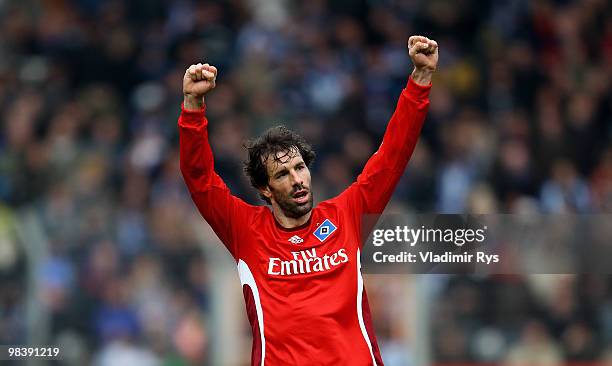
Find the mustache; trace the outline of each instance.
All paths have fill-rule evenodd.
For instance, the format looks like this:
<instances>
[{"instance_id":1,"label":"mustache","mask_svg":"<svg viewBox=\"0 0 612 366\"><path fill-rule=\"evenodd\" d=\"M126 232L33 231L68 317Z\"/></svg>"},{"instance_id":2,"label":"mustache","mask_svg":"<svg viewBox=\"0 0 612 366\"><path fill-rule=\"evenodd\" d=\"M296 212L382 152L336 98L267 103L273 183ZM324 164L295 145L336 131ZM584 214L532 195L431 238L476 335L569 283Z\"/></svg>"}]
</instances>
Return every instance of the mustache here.
<instances>
[{"instance_id":1,"label":"mustache","mask_svg":"<svg viewBox=\"0 0 612 366\"><path fill-rule=\"evenodd\" d=\"M301 186L296 187L291 191L291 195L293 195L297 193L298 191L305 190L307 192L311 191L309 189L309 188L303 185L299 185Z\"/></svg>"}]
</instances>

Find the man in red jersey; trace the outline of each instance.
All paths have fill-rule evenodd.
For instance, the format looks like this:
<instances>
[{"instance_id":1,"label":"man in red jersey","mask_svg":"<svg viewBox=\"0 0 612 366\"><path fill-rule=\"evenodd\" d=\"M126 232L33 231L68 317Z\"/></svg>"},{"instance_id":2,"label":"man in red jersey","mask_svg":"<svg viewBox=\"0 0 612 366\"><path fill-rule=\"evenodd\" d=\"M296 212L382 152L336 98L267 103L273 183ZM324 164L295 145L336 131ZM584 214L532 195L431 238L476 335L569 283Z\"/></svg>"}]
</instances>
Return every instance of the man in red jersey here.
<instances>
[{"instance_id":1,"label":"man in red jersey","mask_svg":"<svg viewBox=\"0 0 612 366\"><path fill-rule=\"evenodd\" d=\"M198 209L236 260L253 335L251 364L264 366L293 365L322 365L379 366L383 364L372 326L368 303L360 270L361 216L382 213L415 147L429 104L428 96L432 77L438 62L437 42L421 36L411 36L407 42L414 69L402 93L378 151L370 158L356 181L338 196L313 207L309 166L315 157L312 149L300 136L285 128L272 128L248 146L249 156L244 170L269 206L252 206L234 196L214 170L213 156L208 140L204 95L215 87L217 68L207 64L190 65L183 80L184 103L178 123L180 134L180 165L183 176Z\"/></svg>"}]
</instances>

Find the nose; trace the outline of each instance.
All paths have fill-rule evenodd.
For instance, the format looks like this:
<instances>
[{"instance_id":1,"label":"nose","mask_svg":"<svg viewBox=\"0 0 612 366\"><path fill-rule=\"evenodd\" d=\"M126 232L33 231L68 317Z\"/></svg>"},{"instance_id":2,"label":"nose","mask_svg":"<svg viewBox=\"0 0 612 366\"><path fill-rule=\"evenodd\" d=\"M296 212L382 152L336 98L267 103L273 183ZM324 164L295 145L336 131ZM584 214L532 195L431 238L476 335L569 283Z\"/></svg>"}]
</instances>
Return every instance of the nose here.
<instances>
[{"instance_id":1,"label":"nose","mask_svg":"<svg viewBox=\"0 0 612 366\"><path fill-rule=\"evenodd\" d=\"M292 170L291 172L292 184L294 186L303 186L303 183L304 181L302 177L296 170Z\"/></svg>"}]
</instances>

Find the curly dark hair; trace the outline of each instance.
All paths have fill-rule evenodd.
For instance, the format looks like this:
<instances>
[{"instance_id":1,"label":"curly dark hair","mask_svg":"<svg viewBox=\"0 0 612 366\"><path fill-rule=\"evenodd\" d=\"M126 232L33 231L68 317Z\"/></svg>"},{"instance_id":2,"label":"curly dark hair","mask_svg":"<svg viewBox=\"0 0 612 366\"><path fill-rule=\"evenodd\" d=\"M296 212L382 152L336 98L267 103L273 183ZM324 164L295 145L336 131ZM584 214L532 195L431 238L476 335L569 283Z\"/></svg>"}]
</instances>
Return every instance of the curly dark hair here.
<instances>
[{"instance_id":1,"label":"curly dark hair","mask_svg":"<svg viewBox=\"0 0 612 366\"><path fill-rule=\"evenodd\" d=\"M257 189L265 187L269 181L266 165L267 159L271 157L277 162L288 156L291 157L299 152L303 159L306 166L310 167L314 160L316 155L311 146L303 137L284 126L277 126L268 129L259 137L249 141L244 145L248 152L248 157L244 164L244 171L249 178L252 186ZM272 204L269 199L260 193L260 197L268 204ZM278 153L285 153L281 156L277 156Z\"/></svg>"}]
</instances>

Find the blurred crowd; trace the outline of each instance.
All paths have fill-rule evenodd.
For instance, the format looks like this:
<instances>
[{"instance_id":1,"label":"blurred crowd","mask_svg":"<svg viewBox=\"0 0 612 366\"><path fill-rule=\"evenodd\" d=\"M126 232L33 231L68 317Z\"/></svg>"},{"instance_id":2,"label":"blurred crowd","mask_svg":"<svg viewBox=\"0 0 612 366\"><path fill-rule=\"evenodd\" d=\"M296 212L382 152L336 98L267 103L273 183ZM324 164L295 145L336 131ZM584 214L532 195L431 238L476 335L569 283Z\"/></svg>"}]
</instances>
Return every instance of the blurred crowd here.
<instances>
[{"instance_id":1,"label":"blurred crowd","mask_svg":"<svg viewBox=\"0 0 612 366\"><path fill-rule=\"evenodd\" d=\"M202 245L219 245L215 238L200 239L193 228L201 224L179 173L177 127L184 70L192 63L208 62L220 69L216 88L206 99L216 169L235 194L252 203L260 202L242 173L243 141L280 122L298 131L313 144L318 155L312 170L315 199L320 201L339 193L353 180L377 146L411 68L405 43L410 34L424 34L440 44L440 63L431 94L431 106L419 144L391 204L419 212L524 213L611 213L612 201L612 3L605 0L394 1L380 0L252 0L204 1L0 0L0 336L0 344L19 344L28 340L25 303L32 275L41 284L35 295L51 318L47 327L53 339L70 344L74 359L99 364L181 365L208 362L210 352L209 315L210 285ZM438 362L487 361L501 357L519 365L534 354L550 354L540 365L603 358L612 339L612 286L608 277L563 277L550 280L548 292L532 277L478 279L452 276L437 301L432 343ZM35 231L47 249L39 265L32 272L24 249ZM392 342L393 333L381 331L381 345Z\"/></svg>"},{"instance_id":2,"label":"blurred crowd","mask_svg":"<svg viewBox=\"0 0 612 366\"><path fill-rule=\"evenodd\" d=\"M511 276L507 275L484 278L469 277L453 277L446 284L439 299L434 303L433 330L432 338L435 360L438 364L448 364L454 362L492 364L509 366L532 365L596 364L612 365L612 302L610 298L612 282L609 276L593 275L549 275Z\"/></svg>"}]
</instances>

